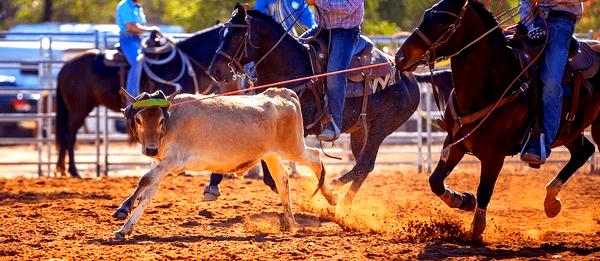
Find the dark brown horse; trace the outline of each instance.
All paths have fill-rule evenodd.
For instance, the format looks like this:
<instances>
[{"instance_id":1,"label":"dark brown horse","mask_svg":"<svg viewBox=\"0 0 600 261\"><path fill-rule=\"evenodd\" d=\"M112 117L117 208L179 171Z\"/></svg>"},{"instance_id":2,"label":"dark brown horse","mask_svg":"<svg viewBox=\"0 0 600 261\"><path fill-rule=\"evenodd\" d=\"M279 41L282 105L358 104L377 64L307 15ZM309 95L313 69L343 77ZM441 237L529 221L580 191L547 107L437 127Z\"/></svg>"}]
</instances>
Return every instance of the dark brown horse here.
<instances>
[{"instance_id":1,"label":"dark brown horse","mask_svg":"<svg viewBox=\"0 0 600 261\"><path fill-rule=\"evenodd\" d=\"M292 36L286 33L282 26L271 17L254 10L246 11L239 3L235 8L229 26L223 30L219 50L223 54L215 56L211 66L211 73L219 80L229 79L232 75L232 64L237 63L245 64L251 61L256 62L264 58L256 67L258 85L313 75L309 54L304 46ZM349 190L344 199L345 204L350 203L363 182L374 168L375 162L379 148L385 138L399 128L415 112L420 100L419 85L411 73L403 73L399 82L369 96L366 116L368 134L361 128L352 128L359 120L363 101L362 97L352 97L346 99L344 112L344 132L350 133L352 151L357 161L352 170L333 182L337 186L352 183ZM319 114L319 110L311 91L300 91L299 97L302 105L303 118L305 127L309 126ZM233 61L226 56L236 57L235 52L246 46L248 47L240 61ZM305 130L305 135L320 133L317 127L310 127ZM287 88L296 88L301 84L280 86ZM265 182L268 182L269 175L265 172ZM274 47L279 38L280 44ZM262 168L266 172L268 168ZM272 52L268 51L273 48Z\"/></svg>"},{"instance_id":2,"label":"dark brown horse","mask_svg":"<svg viewBox=\"0 0 600 261\"><path fill-rule=\"evenodd\" d=\"M74 148L77 132L90 112L98 105L103 105L113 111L118 111L124 106L119 95L120 84L119 68L105 66L103 62L103 53L98 50L89 50L65 63L59 73L57 81L57 98L56 141L59 152L55 173L65 175L65 152L69 152L69 173L74 177L79 177L74 158ZM218 25L196 33L191 37L176 44L177 48L191 58L195 73L199 91L218 89L206 73L206 69L209 65L219 42L219 32L223 25ZM174 79L178 74L182 66L179 54L172 61L162 65L150 65L151 70L163 79ZM151 80L143 72L140 87L141 91L153 92L157 88L169 93L173 91L173 86L161 84ZM192 78L186 74L179 82L183 88L183 92L192 93L196 92ZM158 39L153 35L147 44L151 46L157 44ZM233 88L235 82L229 82L222 88ZM156 59L167 54L152 57Z\"/></svg>"},{"instance_id":3,"label":"dark brown horse","mask_svg":"<svg viewBox=\"0 0 600 261\"><path fill-rule=\"evenodd\" d=\"M511 51L501 30L497 29L462 52L459 51L488 31L498 25L496 19L480 3L470 0L443 0L425 12L423 20L414 33L410 36L396 55L397 68L406 71L412 70L418 65L424 63L429 53L431 59L444 56L448 57L459 52L451 60L455 93L456 108L459 115L469 115L497 102L518 74L522 71L522 67ZM518 153L530 122L528 114L529 107L527 99L519 98L497 108L482 125L462 142L450 147L447 159L442 158L429 180L432 191L451 207L469 211L475 211L472 227L473 240L481 241L486 224L486 211L492 195L496 181L504 162L505 157ZM587 127L592 126L592 135L596 143L600 142L600 92L595 90L592 94L582 94L578 111L570 132L563 127L553 147L566 146L571 153L571 157L567 164L547 186L546 199L544 203L546 214L550 217L556 216L562 206L556 197L562 187L576 170L580 168L595 151L595 147L582 133ZM481 161L481 175L476 200L472 193L460 193L451 190L444 185L444 180L461 160L466 153L471 153ZM479 121L461 126L454 120L448 107L445 113L447 129L452 130L455 126L460 128L454 136L451 131L443 144L445 148L472 131ZM600 87L600 76L595 75L590 81L593 86ZM513 91L520 87L513 86Z\"/></svg>"}]
</instances>

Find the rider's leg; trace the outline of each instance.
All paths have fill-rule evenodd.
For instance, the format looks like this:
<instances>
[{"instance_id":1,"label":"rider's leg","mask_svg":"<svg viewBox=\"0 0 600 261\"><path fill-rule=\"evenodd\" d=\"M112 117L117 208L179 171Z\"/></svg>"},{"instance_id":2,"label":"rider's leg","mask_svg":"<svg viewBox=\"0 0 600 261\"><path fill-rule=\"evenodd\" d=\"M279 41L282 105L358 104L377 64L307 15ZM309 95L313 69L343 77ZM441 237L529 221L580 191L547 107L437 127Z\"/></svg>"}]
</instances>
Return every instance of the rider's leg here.
<instances>
[{"instance_id":1,"label":"rider's leg","mask_svg":"<svg viewBox=\"0 0 600 261\"><path fill-rule=\"evenodd\" d=\"M126 89L129 94L136 96L139 92L139 70L141 68L137 61L137 57L141 52L141 40L139 36L131 35L121 35L119 39L122 52L130 65L130 68L127 76L126 85Z\"/></svg>"},{"instance_id":2,"label":"rider's leg","mask_svg":"<svg viewBox=\"0 0 600 261\"><path fill-rule=\"evenodd\" d=\"M327 97L329 108L332 118L332 124L327 124L322 133L317 137L321 140L332 141L338 138L343 127L343 111L345 99L345 90L347 78L347 73L332 75L327 77ZM331 35L330 52L326 71L330 72L348 69L351 64L353 49L357 42L360 34L360 29L358 27L350 29L335 28L330 30Z\"/></svg>"},{"instance_id":3,"label":"rider's leg","mask_svg":"<svg viewBox=\"0 0 600 261\"><path fill-rule=\"evenodd\" d=\"M565 67L568 57L569 46L574 30L574 22L564 18L547 18L548 32L548 39L540 69L540 75L543 85L543 92L542 96L543 108L543 129L546 155L541 154L539 141L532 142L524 158L527 161L538 161L543 164L543 159L549 154L550 148L556 137L559 129L562 106L562 79Z\"/></svg>"}]
</instances>

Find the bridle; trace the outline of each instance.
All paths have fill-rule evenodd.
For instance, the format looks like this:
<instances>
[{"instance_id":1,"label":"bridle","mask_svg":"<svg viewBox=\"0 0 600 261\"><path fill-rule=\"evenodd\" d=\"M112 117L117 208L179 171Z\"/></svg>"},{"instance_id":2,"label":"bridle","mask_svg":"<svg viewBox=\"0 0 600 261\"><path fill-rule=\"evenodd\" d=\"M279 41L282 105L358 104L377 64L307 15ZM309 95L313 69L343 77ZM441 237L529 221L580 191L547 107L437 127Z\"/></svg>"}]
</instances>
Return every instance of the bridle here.
<instances>
[{"instance_id":1,"label":"bridle","mask_svg":"<svg viewBox=\"0 0 600 261\"><path fill-rule=\"evenodd\" d=\"M223 30L230 28L245 28L246 30L242 38L242 42L232 56L220 50L216 50L216 55L219 55L223 57L228 60L228 66L234 74L234 78L240 76L244 77L248 77L241 62L242 58L248 58L248 45L255 49L259 49L259 47L253 44L251 40L250 33L250 24L247 20L245 24L225 23L223 26Z\"/></svg>"},{"instance_id":2,"label":"bridle","mask_svg":"<svg viewBox=\"0 0 600 261\"><path fill-rule=\"evenodd\" d=\"M462 21L466 12L468 5L469 1L466 1L458 15L454 13L447 11L443 11L432 10L432 15L438 14L442 14L449 15L456 18L455 22L449 25L445 32L435 41L431 41L431 39L420 30L419 27L415 28L414 33L426 44L427 50L421 57L423 61L430 66L430 69L433 69L433 64L438 60L445 59L445 57L436 57L436 49L449 41L451 37L455 34L458 28L462 25Z\"/></svg>"},{"instance_id":3,"label":"bridle","mask_svg":"<svg viewBox=\"0 0 600 261\"><path fill-rule=\"evenodd\" d=\"M250 15L245 20L246 24L225 23L223 28L245 28L246 30L242 40L243 42L239 46L233 56L230 55L220 50L217 50L216 54L224 57L229 61L228 66L234 74L234 77L239 76L236 72L241 72L241 77L248 78L251 84L256 80L250 77L248 72L251 72L256 69L258 65L264 61L279 45L283 40L295 27L291 26L285 30L285 32L269 50L268 50L247 72L241 62L242 57L248 58L248 45L257 50L261 48L253 43L249 33L252 31L249 19L253 19ZM292 24L296 24L297 22L308 7L307 4L301 11ZM289 18L293 16L299 9L297 9L279 23L281 25Z\"/></svg>"},{"instance_id":4,"label":"bridle","mask_svg":"<svg viewBox=\"0 0 600 261\"><path fill-rule=\"evenodd\" d=\"M432 16L439 13L440 14L450 15L456 19L453 24L450 24L444 33L434 42L417 27L415 28L414 33L425 43L427 50L421 57L421 60L429 67L430 75L430 83L432 87L434 99L443 121L444 115L440 100L441 100L438 89L434 82L433 77L434 77L433 73L436 61L446 59L445 57L437 57L436 52L437 48L447 43L461 25L468 6L469 1L466 1L458 15L452 12L441 10L442 11L432 10Z\"/></svg>"}]
</instances>

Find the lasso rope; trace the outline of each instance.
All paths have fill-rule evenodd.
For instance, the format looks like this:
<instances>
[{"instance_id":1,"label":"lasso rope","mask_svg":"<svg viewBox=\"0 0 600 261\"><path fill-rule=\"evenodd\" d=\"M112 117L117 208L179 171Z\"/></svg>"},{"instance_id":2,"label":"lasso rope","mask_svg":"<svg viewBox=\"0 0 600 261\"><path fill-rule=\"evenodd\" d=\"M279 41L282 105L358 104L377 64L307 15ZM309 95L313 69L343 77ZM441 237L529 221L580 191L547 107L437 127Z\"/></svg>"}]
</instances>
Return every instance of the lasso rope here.
<instances>
[{"instance_id":1,"label":"lasso rope","mask_svg":"<svg viewBox=\"0 0 600 261\"><path fill-rule=\"evenodd\" d=\"M177 89L181 90L181 86L177 83L184 75L187 68L188 75L192 78L194 83L195 93L199 93L199 88L195 72L190 60L187 55L174 46L170 46L167 50L163 51L163 53L170 50L169 55L163 59L155 59L145 56L144 55L141 61L144 71L148 76L152 80L162 84L173 86ZM181 70L175 78L171 80L166 80L162 78L152 71L149 65L162 65L166 64L170 62L174 59L177 54L179 54L181 61ZM168 45L173 45L170 41Z\"/></svg>"}]
</instances>

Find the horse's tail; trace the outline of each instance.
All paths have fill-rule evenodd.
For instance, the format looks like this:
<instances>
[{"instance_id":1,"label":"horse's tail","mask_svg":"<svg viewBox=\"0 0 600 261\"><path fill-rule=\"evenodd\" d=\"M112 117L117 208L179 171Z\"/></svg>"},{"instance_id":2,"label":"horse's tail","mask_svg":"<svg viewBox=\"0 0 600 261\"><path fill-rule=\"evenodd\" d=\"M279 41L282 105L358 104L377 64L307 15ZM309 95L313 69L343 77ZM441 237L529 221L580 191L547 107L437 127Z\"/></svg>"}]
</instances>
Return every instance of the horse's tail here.
<instances>
[{"instance_id":1,"label":"horse's tail","mask_svg":"<svg viewBox=\"0 0 600 261\"><path fill-rule=\"evenodd\" d=\"M55 127L56 142L56 146L60 149L60 145L65 145L66 143L68 128L69 117L69 113L62 95L60 86L61 82L59 78L56 98L57 101Z\"/></svg>"}]
</instances>

